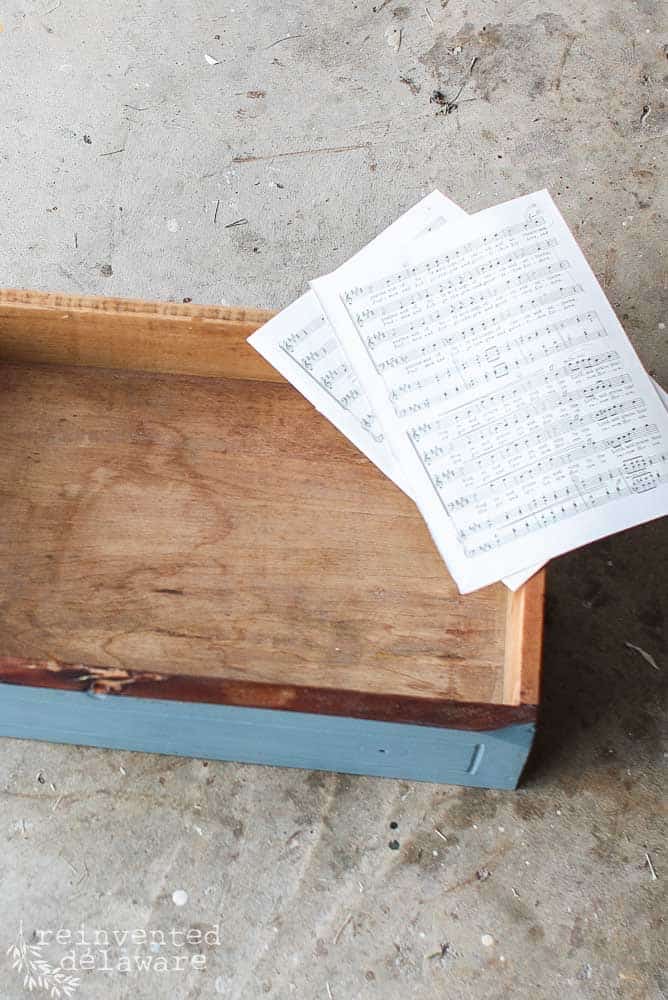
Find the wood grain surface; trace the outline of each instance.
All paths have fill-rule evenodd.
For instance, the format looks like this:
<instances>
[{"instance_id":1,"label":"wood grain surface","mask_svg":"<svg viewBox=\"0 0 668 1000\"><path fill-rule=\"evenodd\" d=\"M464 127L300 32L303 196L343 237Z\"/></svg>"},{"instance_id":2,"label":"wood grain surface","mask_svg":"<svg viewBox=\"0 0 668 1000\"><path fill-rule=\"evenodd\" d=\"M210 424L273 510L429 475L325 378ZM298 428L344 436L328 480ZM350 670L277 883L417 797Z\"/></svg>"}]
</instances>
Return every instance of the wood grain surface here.
<instances>
[{"instance_id":1,"label":"wood grain surface","mask_svg":"<svg viewBox=\"0 0 668 1000\"><path fill-rule=\"evenodd\" d=\"M2 508L0 539L4 570L0 614L0 650L4 655L94 664L132 670L493 703L503 699L507 592L500 584L464 598L458 594L414 505L287 384L114 372L74 367L5 365L0 376L0 436Z\"/></svg>"},{"instance_id":2,"label":"wood grain surface","mask_svg":"<svg viewBox=\"0 0 668 1000\"><path fill-rule=\"evenodd\" d=\"M0 362L70 364L140 371L222 376L283 382L283 377L246 343L247 337L274 314L267 311L237 307L220 307L65 295L0 288Z\"/></svg>"}]
</instances>

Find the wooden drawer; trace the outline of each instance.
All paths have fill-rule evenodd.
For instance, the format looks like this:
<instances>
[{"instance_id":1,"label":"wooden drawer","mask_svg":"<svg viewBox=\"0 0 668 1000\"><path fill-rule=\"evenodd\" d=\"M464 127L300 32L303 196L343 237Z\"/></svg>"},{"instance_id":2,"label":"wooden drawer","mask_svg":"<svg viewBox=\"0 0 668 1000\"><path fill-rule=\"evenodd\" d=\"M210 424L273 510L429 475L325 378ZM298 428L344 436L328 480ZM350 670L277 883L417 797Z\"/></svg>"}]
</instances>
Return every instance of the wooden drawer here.
<instances>
[{"instance_id":1,"label":"wooden drawer","mask_svg":"<svg viewBox=\"0 0 668 1000\"><path fill-rule=\"evenodd\" d=\"M3 568L0 609L0 735L494 787L515 787L533 738L539 691L544 575L541 571L514 595L500 584L464 597L458 594L415 506L248 346L245 338L271 315L256 311L0 291L0 544Z\"/></svg>"}]
</instances>

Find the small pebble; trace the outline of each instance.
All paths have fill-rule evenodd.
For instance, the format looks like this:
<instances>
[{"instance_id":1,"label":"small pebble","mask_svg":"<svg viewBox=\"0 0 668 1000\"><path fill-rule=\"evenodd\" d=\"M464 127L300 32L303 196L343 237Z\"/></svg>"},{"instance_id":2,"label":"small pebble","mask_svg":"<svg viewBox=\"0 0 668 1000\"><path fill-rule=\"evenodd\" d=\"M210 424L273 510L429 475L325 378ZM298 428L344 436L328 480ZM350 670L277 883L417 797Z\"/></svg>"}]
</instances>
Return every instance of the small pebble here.
<instances>
[{"instance_id":1,"label":"small pebble","mask_svg":"<svg viewBox=\"0 0 668 1000\"><path fill-rule=\"evenodd\" d=\"M388 846L392 850L397 850L400 848L400 844L398 840L393 840L391 841L390 841Z\"/></svg>"},{"instance_id":2,"label":"small pebble","mask_svg":"<svg viewBox=\"0 0 668 1000\"><path fill-rule=\"evenodd\" d=\"M182 890L175 890L172 895L172 900L176 906L183 906L187 903L188 899L188 895L186 891Z\"/></svg>"},{"instance_id":3,"label":"small pebble","mask_svg":"<svg viewBox=\"0 0 668 1000\"><path fill-rule=\"evenodd\" d=\"M494 944L494 939L491 935L487 934L483 934L481 938L481 942L484 947L492 947Z\"/></svg>"}]
</instances>

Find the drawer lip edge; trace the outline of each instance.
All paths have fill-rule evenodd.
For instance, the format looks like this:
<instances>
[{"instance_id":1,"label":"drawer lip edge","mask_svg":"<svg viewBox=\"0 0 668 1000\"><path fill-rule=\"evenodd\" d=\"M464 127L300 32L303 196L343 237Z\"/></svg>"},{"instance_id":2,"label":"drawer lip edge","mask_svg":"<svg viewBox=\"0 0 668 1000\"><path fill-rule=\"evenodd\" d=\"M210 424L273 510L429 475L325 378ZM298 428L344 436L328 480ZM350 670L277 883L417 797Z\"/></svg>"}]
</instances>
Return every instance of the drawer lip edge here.
<instances>
[{"instance_id":1,"label":"drawer lip edge","mask_svg":"<svg viewBox=\"0 0 668 1000\"><path fill-rule=\"evenodd\" d=\"M514 724L486 733L290 712L132 698L126 700L127 710L116 697L90 698L85 693L6 685L4 695L0 684L0 736L119 750L167 754L203 760L218 760L491 788L516 789L534 740L535 723Z\"/></svg>"}]
</instances>

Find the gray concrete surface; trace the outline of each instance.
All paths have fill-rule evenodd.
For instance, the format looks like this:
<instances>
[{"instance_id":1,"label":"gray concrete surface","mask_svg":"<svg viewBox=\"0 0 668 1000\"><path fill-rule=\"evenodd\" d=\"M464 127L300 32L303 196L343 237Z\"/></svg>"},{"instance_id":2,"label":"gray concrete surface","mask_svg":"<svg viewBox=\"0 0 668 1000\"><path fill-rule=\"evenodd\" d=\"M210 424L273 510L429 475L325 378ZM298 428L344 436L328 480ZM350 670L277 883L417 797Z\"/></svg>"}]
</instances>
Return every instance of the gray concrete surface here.
<instances>
[{"instance_id":1,"label":"gray concrete surface","mask_svg":"<svg viewBox=\"0 0 668 1000\"><path fill-rule=\"evenodd\" d=\"M556 197L648 368L667 384L661 164L666 123L666 8L653 0L565 0L548 8L533 1L397 3L213 2L6 0L1 11L0 282L7 286L277 307L288 303L313 275L337 264L435 185L471 211L545 185ZM0 997L13 1000L30 995L5 952L22 928L29 943L37 930L119 930L104 971L99 949L73 995L86 1000L232 998L532 998L658 998L666 995L664 909L668 879L659 740L668 657L663 627L668 541L664 525L653 524L563 558L550 571L543 721L538 749L519 793L489 792L2 741L0 761ZM220 923L220 937L204 947L204 970L122 972L123 931L205 929ZM428 99L436 87L451 97L466 79L457 111L445 116ZM199 953L194 941L138 950L156 957ZM70 945L51 941L41 948L42 959L56 967ZM657 669L626 645L628 641L650 653Z\"/></svg>"}]
</instances>

